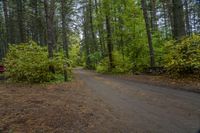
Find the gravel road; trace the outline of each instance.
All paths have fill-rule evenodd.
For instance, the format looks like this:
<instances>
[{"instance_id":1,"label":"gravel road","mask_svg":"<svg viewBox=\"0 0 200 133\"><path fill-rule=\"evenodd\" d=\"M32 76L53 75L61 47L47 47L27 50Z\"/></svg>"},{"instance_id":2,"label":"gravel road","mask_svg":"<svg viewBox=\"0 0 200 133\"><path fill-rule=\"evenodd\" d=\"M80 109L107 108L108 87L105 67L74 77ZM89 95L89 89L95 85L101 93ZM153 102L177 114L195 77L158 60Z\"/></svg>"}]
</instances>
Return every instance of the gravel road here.
<instances>
[{"instance_id":1,"label":"gravel road","mask_svg":"<svg viewBox=\"0 0 200 133\"><path fill-rule=\"evenodd\" d=\"M145 84L132 81L128 81L110 76L99 74L93 72L80 69L76 69L75 72L76 77L83 81L88 87L96 97L100 98L103 102L109 105L111 109L110 113L115 114L115 118L119 121L120 125L120 132L129 133L136 133L134 132L143 133L197 133L200 128L200 94L190 92L167 88L168 87L163 87Z\"/></svg>"}]
</instances>

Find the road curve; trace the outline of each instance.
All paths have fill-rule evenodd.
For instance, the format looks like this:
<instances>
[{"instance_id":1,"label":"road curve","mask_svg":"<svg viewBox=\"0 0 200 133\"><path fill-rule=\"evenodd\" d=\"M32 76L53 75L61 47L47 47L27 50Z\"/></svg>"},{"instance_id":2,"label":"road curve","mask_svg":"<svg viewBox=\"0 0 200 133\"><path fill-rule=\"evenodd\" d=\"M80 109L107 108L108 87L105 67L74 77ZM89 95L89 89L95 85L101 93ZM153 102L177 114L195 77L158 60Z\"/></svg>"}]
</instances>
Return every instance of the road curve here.
<instances>
[{"instance_id":1,"label":"road curve","mask_svg":"<svg viewBox=\"0 0 200 133\"><path fill-rule=\"evenodd\" d=\"M197 133L200 128L200 94L167 88L129 81L114 78L111 76L106 76L92 72L80 69L75 69L75 75L85 82L89 89L91 89L94 95L101 99L112 108L113 112L118 115L115 116L123 126L120 130L120 132L129 133L135 132L140 133Z\"/></svg>"}]
</instances>

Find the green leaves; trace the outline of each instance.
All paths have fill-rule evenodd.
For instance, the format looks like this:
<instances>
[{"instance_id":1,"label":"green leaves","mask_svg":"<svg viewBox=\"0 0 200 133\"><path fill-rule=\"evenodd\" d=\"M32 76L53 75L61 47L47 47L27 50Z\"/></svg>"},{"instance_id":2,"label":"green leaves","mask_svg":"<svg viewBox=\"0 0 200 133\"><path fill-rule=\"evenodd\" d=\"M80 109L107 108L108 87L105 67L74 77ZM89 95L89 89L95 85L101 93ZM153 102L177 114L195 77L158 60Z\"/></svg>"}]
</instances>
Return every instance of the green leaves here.
<instances>
[{"instance_id":1,"label":"green leaves","mask_svg":"<svg viewBox=\"0 0 200 133\"><path fill-rule=\"evenodd\" d=\"M171 41L166 44L166 49L167 51L165 57L165 66L169 73L173 75L193 74L196 74L200 76L200 36L196 35L194 35L190 37L187 37L178 42Z\"/></svg>"},{"instance_id":2,"label":"green leaves","mask_svg":"<svg viewBox=\"0 0 200 133\"><path fill-rule=\"evenodd\" d=\"M113 63L115 67L116 68L113 68L112 72L115 73L125 73L130 71L132 67L132 66L131 62L127 56L123 55L118 51L114 51L112 55L113 55L114 62ZM98 64L96 69L98 73L99 72L104 73L108 72L109 69L108 65L109 67L109 61L107 56L106 58L102 59Z\"/></svg>"},{"instance_id":3,"label":"green leaves","mask_svg":"<svg viewBox=\"0 0 200 133\"><path fill-rule=\"evenodd\" d=\"M12 80L18 82L31 82L35 83L48 82L52 80L54 80L56 75L50 72L49 71L49 65L54 66L55 70L56 70L56 74L63 73L63 64L65 63L69 64L68 71L72 71L70 66L71 62L70 61L65 59L62 53L55 53L53 60L49 60L48 57L47 48L38 46L35 42L29 41L31 42L23 44L15 45L10 45L8 54L7 55L4 61L6 69L6 75Z\"/></svg>"}]
</instances>

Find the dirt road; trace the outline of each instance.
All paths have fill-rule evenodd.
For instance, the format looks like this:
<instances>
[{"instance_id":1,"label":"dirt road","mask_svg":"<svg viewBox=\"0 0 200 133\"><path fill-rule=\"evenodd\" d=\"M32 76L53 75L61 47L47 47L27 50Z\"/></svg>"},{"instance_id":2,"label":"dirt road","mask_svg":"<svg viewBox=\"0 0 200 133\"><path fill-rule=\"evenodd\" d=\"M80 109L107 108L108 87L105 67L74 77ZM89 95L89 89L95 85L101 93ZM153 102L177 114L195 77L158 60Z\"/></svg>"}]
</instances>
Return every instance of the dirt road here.
<instances>
[{"instance_id":1,"label":"dirt road","mask_svg":"<svg viewBox=\"0 0 200 133\"><path fill-rule=\"evenodd\" d=\"M126 132L124 133L135 132L142 132L149 133L147 132L160 133L197 133L200 128L200 95L196 93L189 92L162 87L156 86L119 79L114 78L111 76L106 76L88 71L80 69L75 70L76 77L85 82L88 87L96 97L100 98L104 103L109 105L111 109L109 112L113 114L120 124L120 132Z\"/></svg>"}]
</instances>

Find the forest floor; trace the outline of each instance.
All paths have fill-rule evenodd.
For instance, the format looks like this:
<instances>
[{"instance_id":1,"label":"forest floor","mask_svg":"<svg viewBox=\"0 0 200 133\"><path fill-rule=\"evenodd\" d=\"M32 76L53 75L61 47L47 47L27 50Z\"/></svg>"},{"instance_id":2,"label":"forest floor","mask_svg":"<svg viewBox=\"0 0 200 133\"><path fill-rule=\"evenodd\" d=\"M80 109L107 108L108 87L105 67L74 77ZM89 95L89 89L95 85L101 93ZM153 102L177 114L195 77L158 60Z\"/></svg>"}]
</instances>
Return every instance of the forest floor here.
<instances>
[{"instance_id":1,"label":"forest floor","mask_svg":"<svg viewBox=\"0 0 200 133\"><path fill-rule=\"evenodd\" d=\"M86 132L98 131L107 132L110 130L114 131L115 125L113 114L109 113L110 108L104 104L101 100L93 96L90 90L86 87L82 81L74 81L70 83L40 85L8 84L4 83L0 83L0 133L13 133L25 133L56 132L60 133L65 132L69 133ZM113 129L109 129L112 124ZM95 129L100 126L102 128Z\"/></svg>"},{"instance_id":2,"label":"forest floor","mask_svg":"<svg viewBox=\"0 0 200 133\"><path fill-rule=\"evenodd\" d=\"M165 77L141 75L130 76L126 75L121 76L111 75L104 75L93 72L80 69L75 69L75 80L69 83L51 84L40 85L20 84L12 84L0 82L0 132L17 132L21 133L26 132L59 132L75 133L80 132L87 133L91 133L95 132L100 133L109 133L113 132L118 133L155 133L159 132L166 133L172 132L181 133L196 133L200 128L200 94L186 91L178 90L182 88L189 90L194 89L198 89L198 81L193 81L193 84L187 85L188 80L183 84L183 79L175 83L175 81Z\"/></svg>"}]
</instances>

